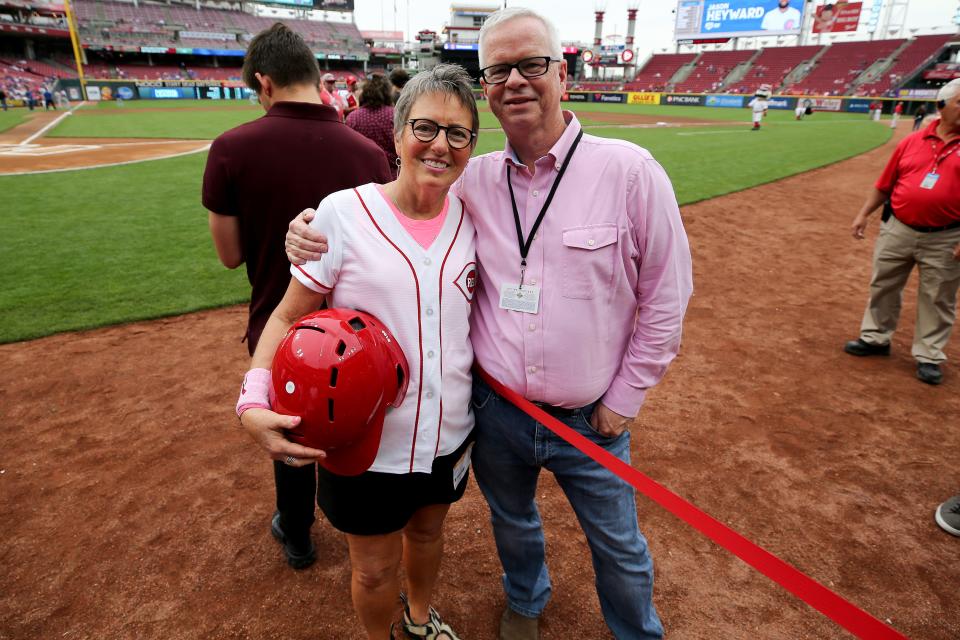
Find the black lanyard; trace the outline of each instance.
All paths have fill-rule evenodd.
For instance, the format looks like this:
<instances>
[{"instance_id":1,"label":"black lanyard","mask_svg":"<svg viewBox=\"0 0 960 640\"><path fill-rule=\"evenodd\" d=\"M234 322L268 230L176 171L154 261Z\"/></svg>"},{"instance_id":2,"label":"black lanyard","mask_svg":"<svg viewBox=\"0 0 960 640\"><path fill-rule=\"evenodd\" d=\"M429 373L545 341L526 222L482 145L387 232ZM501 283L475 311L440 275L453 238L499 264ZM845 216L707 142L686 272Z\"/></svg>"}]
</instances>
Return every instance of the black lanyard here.
<instances>
[{"instance_id":1,"label":"black lanyard","mask_svg":"<svg viewBox=\"0 0 960 640\"><path fill-rule=\"evenodd\" d=\"M535 235L543 219L571 159L582 137L583 133L582 128L578 133L559 170L556 178L545 202L526 240L524 240L521 226L521 222L512 186L510 165L507 166L507 178L515 222L521 258L520 288L522 288L526 264L526 258Z\"/></svg>"}]
</instances>

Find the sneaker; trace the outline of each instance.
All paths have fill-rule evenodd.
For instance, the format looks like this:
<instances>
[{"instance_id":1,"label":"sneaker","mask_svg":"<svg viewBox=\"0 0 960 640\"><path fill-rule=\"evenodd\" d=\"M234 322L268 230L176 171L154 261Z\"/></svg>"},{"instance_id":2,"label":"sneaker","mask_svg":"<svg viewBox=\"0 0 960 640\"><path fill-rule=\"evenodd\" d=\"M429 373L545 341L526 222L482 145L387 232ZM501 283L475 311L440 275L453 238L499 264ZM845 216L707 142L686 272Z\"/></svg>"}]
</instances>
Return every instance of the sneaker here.
<instances>
[{"instance_id":1,"label":"sneaker","mask_svg":"<svg viewBox=\"0 0 960 640\"><path fill-rule=\"evenodd\" d=\"M948 500L940 505L935 513L935 520L940 527L952 535L960 537L960 494Z\"/></svg>"},{"instance_id":2,"label":"sneaker","mask_svg":"<svg viewBox=\"0 0 960 640\"><path fill-rule=\"evenodd\" d=\"M275 511L271 523L271 532L273 536L283 547L288 564L296 570L304 569L314 564L316 557L315 548L308 535L306 542L296 542L291 538L286 535L280 525L280 513Z\"/></svg>"},{"instance_id":3,"label":"sneaker","mask_svg":"<svg viewBox=\"0 0 960 640\"><path fill-rule=\"evenodd\" d=\"M939 365L932 363L922 363L918 363L917 372L918 379L925 383L932 385L938 385L942 383L943 375Z\"/></svg>"},{"instance_id":4,"label":"sneaker","mask_svg":"<svg viewBox=\"0 0 960 640\"><path fill-rule=\"evenodd\" d=\"M890 353L890 343L880 345L868 343L859 338L848 342L844 345L844 351L849 354L857 356L868 356L879 355L888 356Z\"/></svg>"},{"instance_id":5,"label":"sneaker","mask_svg":"<svg viewBox=\"0 0 960 640\"><path fill-rule=\"evenodd\" d=\"M539 640L539 618L532 618L524 616L514 611L508 606L506 606L501 618L499 630L499 640Z\"/></svg>"},{"instance_id":6,"label":"sneaker","mask_svg":"<svg viewBox=\"0 0 960 640\"><path fill-rule=\"evenodd\" d=\"M403 617L401 628L406 637L413 640L460 640L451 627L443 622L436 610L430 607L428 611L428 621L422 625L414 623L411 617L406 596L402 592L400 596L403 607Z\"/></svg>"}]
</instances>

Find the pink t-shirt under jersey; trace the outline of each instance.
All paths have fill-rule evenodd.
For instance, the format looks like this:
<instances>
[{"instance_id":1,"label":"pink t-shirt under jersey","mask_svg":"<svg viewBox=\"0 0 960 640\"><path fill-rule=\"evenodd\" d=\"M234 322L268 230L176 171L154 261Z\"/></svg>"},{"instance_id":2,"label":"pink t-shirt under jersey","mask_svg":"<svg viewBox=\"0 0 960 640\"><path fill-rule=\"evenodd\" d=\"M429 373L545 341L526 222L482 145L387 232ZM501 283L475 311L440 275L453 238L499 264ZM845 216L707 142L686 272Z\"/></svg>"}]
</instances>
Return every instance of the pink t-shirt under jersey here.
<instances>
[{"instance_id":1,"label":"pink t-shirt under jersey","mask_svg":"<svg viewBox=\"0 0 960 640\"><path fill-rule=\"evenodd\" d=\"M384 191L381 186L377 185L378 190L402 226L419 245L426 249L430 247L441 231L447 214L449 199L445 198L441 212L436 217L426 220L419 220L410 218L401 212L392 200Z\"/></svg>"}]
</instances>

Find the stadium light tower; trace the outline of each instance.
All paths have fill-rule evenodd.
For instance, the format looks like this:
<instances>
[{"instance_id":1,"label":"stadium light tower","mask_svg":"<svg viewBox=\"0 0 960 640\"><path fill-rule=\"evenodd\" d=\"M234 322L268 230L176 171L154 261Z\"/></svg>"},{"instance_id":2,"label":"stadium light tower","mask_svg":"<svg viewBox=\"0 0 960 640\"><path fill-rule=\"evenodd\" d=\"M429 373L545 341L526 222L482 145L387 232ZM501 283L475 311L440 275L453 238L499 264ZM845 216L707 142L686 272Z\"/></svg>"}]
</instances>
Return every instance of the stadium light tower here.
<instances>
[{"instance_id":1,"label":"stadium light tower","mask_svg":"<svg viewBox=\"0 0 960 640\"><path fill-rule=\"evenodd\" d=\"M636 51L634 45L634 39L639 2L633 1L628 6L628 15L627 32L624 51L622 55L622 59L625 64L624 71L624 80L626 81L629 74L629 80L632 80L635 72L635 59ZM628 68L633 70L628 73Z\"/></svg>"}]
</instances>

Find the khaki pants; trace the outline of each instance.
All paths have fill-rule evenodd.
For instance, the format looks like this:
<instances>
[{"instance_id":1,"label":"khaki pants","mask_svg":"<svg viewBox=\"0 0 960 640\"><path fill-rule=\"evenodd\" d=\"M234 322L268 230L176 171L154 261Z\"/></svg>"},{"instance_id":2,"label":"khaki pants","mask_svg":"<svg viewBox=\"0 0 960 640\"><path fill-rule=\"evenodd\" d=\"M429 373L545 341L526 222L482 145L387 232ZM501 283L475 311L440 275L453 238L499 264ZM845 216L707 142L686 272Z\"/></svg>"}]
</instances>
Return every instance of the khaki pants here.
<instances>
[{"instance_id":1,"label":"khaki pants","mask_svg":"<svg viewBox=\"0 0 960 640\"><path fill-rule=\"evenodd\" d=\"M943 350L948 342L956 316L957 291L960 286L960 260L953 259L953 249L960 241L960 228L940 232L926 233L917 232L892 217L883 224L875 246L869 302L862 321L860 337L867 343L880 345L889 343L897 325L902 301L902 291L915 264L919 270L919 282L916 326L911 353L918 362L940 363L946 360Z\"/></svg>"}]
</instances>

